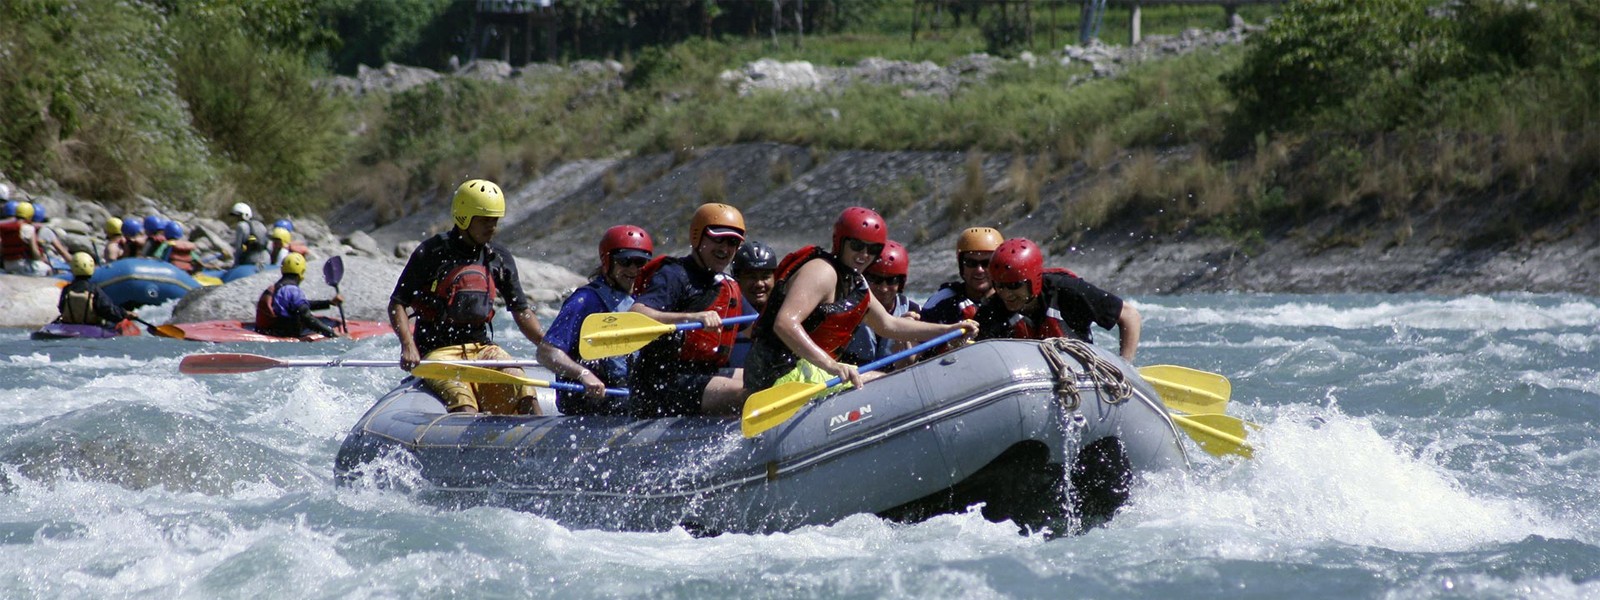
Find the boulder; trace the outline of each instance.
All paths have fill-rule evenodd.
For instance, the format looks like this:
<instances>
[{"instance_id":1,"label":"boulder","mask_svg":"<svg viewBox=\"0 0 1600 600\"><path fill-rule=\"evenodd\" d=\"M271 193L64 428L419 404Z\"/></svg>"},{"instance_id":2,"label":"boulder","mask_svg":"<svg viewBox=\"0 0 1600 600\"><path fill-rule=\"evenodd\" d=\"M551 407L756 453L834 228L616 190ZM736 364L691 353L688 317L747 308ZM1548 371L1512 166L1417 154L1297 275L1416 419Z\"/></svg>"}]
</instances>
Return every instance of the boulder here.
<instances>
[{"instance_id":1,"label":"boulder","mask_svg":"<svg viewBox=\"0 0 1600 600\"><path fill-rule=\"evenodd\" d=\"M53 321L58 315L57 304L60 297L60 288L66 283L60 279L45 277L32 277L7 274L0 274L0 327L13 327L36 328Z\"/></svg>"}]
</instances>

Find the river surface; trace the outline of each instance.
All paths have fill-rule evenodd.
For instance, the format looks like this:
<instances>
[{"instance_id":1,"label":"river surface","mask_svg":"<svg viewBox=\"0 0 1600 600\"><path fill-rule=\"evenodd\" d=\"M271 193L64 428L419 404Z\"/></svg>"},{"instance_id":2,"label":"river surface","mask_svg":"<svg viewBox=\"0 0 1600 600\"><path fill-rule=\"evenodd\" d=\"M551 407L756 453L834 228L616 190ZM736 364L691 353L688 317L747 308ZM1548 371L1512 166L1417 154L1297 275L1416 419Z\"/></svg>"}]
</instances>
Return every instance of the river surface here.
<instances>
[{"instance_id":1,"label":"river surface","mask_svg":"<svg viewBox=\"0 0 1600 600\"><path fill-rule=\"evenodd\" d=\"M396 358L394 338L319 343L216 346L146 337L96 341L31 342L22 330L0 330L0 598L305 598L516 597L854 598L1129 597L1238 598L1596 598L1600 589L1600 299L1577 296L1218 295L1133 298L1146 318L1138 364L1174 363L1228 375L1235 389L1229 413L1260 423L1254 460L1220 460L1196 451L1193 470L1143 474L1130 501L1109 525L1077 536L1045 540L967 512L906 526L865 515L782 534L695 538L686 532L622 533L569 529L537 516L497 508L441 509L372 485L335 486L333 458L349 426L401 376L397 369L276 369L242 375L187 377L176 372L182 355L201 352L244 352L286 357ZM531 358L533 351L507 320L496 327L513 354ZM164 308L142 311L158 323Z\"/></svg>"}]
</instances>

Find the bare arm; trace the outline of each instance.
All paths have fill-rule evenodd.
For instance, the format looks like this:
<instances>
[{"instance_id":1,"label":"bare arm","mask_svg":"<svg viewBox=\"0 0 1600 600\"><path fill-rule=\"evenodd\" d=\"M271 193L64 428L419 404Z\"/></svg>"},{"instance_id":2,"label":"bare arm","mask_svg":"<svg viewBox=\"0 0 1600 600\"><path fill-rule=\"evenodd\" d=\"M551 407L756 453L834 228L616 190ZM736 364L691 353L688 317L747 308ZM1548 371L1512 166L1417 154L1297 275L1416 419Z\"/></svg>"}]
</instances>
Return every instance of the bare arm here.
<instances>
[{"instance_id":1,"label":"bare arm","mask_svg":"<svg viewBox=\"0 0 1600 600\"><path fill-rule=\"evenodd\" d=\"M585 394L591 398L603 397L606 385L594 373L575 361L562 350L545 340L532 310L514 312L514 317L525 336L529 336L528 326L522 324L524 318L531 320L534 331L538 333L537 341L530 335L529 339L537 344L536 355L541 364L559 376L579 381L585 388Z\"/></svg>"},{"instance_id":2,"label":"bare arm","mask_svg":"<svg viewBox=\"0 0 1600 600\"><path fill-rule=\"evenodd\" d=\"M417 346L413 338L410 318L404 305L392 303L388 306L391 326L401 343L401 368L409 372L420 363L421 357Z\"/></svg>"},{"instance_id":3,"label":"bare arm","mask_svg":"<svg viewBox=\"0 0 1600 600\"><path fill-rule=\"evenodd\" d=\"M897 317L888 313L874 296L868 294L871 305L865 319L868 325L876 332L892 339L903 341L923 341L957 329L965 329L969 336L975 334L977 330L976 322L963 321L953 324L940 324L922 321L918 318Z\"/></svg>"},{"instance_id":4,"label":"bare arm","mask_svg":"<svg viewBox=\"0 0 1600 600\"><path fill-rule=\"evenodd\" d=\"M1142 316L1132 304L1124 302L1118 318L1118 323L1120 338L1121 357L1130 363L1134 361L1136 350L1140 337L1142 325Z\"/></svg>"},{"instance_id":5,"label":"bare arm","mask_svg":"<svg viewBox=\"0 0 1600 600\"><path fill-rule=\"evenodd\" d=\"M787 284L787 294L776 316L773 328L776 335L797 356L808 361L829 373L839 377L858 387L864 385L855 366L839 362L818 346L806 333L802 324L805 318L821 304L832 300L837 275L833 267L824 261L808 261Z\"/></svg>"},{"instance_id":6,"label":"bare arm","mask_svg":"<svg viewBox=\"0 0 1600 600\"><path fill-rule=\"evenodd\" d=\"M721 316L713 311L705 311L689 313L673 312L658 310L637 302L631 306L630 311L639 313L664 324L674 324L696 322L701 323L706 329L715 329L721 327Z\"/></svg>"}]
</instances>

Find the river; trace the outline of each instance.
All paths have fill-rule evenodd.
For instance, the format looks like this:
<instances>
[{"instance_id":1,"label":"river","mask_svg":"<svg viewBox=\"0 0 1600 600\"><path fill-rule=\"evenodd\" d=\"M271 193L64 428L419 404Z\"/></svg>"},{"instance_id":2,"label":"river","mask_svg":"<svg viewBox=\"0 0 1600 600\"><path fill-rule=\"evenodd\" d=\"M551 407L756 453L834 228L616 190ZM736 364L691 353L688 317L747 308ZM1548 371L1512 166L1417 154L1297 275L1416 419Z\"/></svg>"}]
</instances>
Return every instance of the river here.
<instances>
[{"instance_id":1,"label":"river","mask_svg":"<svg viewBox=\"0 0 1600 600\"><path fill-rule=\"evenodd\" d=\"M303 344L208 345L147 337L94 341L29 341L25 330L0 331L0 597L301 598L485 597L897 598L1241 597L1539 598L1600 597L1600 304L1600 298L1514 294L1490 296L1355 295L1205 295L1132 298L1146 318L1138 364L1177 364L1226 374L1235 389L1229 413L1259 423L1254 460L1220 460L1194 450L1194 469L1141 475L1129 503L1109 525L1075 536L1045 540L967 512L907 526L864 515L783 534L694 537L686 532L622 533L569 529L537 516L497 508L441 509L374 485L336 486L332 460L350 424L400 378L395 369L277 369L242 375L187 377L176 372L179 359L196 352L248 352L283 357L395 358L394 338ZM532 349L507 320L496 327L514 355L531 358ZM165 308L142 311L158 323Z\"/></svg>"}]
</instances>

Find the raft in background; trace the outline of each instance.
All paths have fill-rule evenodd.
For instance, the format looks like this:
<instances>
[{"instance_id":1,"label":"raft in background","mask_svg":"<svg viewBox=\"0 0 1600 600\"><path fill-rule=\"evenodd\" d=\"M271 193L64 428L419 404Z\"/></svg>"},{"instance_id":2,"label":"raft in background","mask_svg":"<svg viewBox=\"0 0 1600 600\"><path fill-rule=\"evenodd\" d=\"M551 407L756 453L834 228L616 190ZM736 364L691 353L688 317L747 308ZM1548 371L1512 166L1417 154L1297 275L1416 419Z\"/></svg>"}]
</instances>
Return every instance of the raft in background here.
<instances>
[{"instance_id":1,"label":"raft in background","mask_svg":"<svg viewBox=\"0 0 1600 600\"><path fill-rule=\"evenodd\" d=\"M30 334L30 338L34 340L73 339L105 339L122 336L140 336L140 325L130 320L124 320L112 326L104 326L88 324L68 324L53 322L46 325Z\"/></svg>"},{"instance_id":2,"label":"raft in background","mask_svg":"<svg viewBox=\"0 0 1600 600\"><path fill-rule=\"evenodd\" d=\"M310 342L334 339L315 333L299 337L281 337L264 334L257 331L253 322L231 321L206 321L190 323L175 323L169 324L183 331L185 340L220 343L241 342ZM356 340L394 333L389 324L380 322L351 320L346 322L348 334L338 320L326 317L317 318L340 333L340 339Z\"/></svg>"},{"instance_id":3,"label":"raft in background","mask_svg":"<svg viewBox=\"0 0 1600 600\"><path fill-rule=\"evenodd\" d=\"M118 260L96 269L90 281L99 286L113 303L125 308L162 304L182 297L190 291L200 288L201 284L186 272L169 263L146 258L128 258ZM69 281L73 278L69 273L58 277Z\"/></svg>"},{"instance_id":4,"label":"raft in background","mask_svg":"<svg viewBox=\"0 0 1600 600\"><path fill-rule=\"evenodd\" d=\"M534 512L570 527L654 531L680 526L702 533L787 531L867 512L898 520L917 520L983 503L983 515L992 520L1010 519L1027 529L1065 533L1106 520L1126 499L1132 473L1188 466L1180 436L1156 392L1119 356L1085 343L996 340L970 345L887 376L864 387L807 404L791 419L750 439L742 437L739 420L718 417L630 418L451 414L414 379L407 379L364 414L345 439L334 463L337 481L410 489L423 500L449 506L497 505Z\"/></svg>"}]
</instances>

